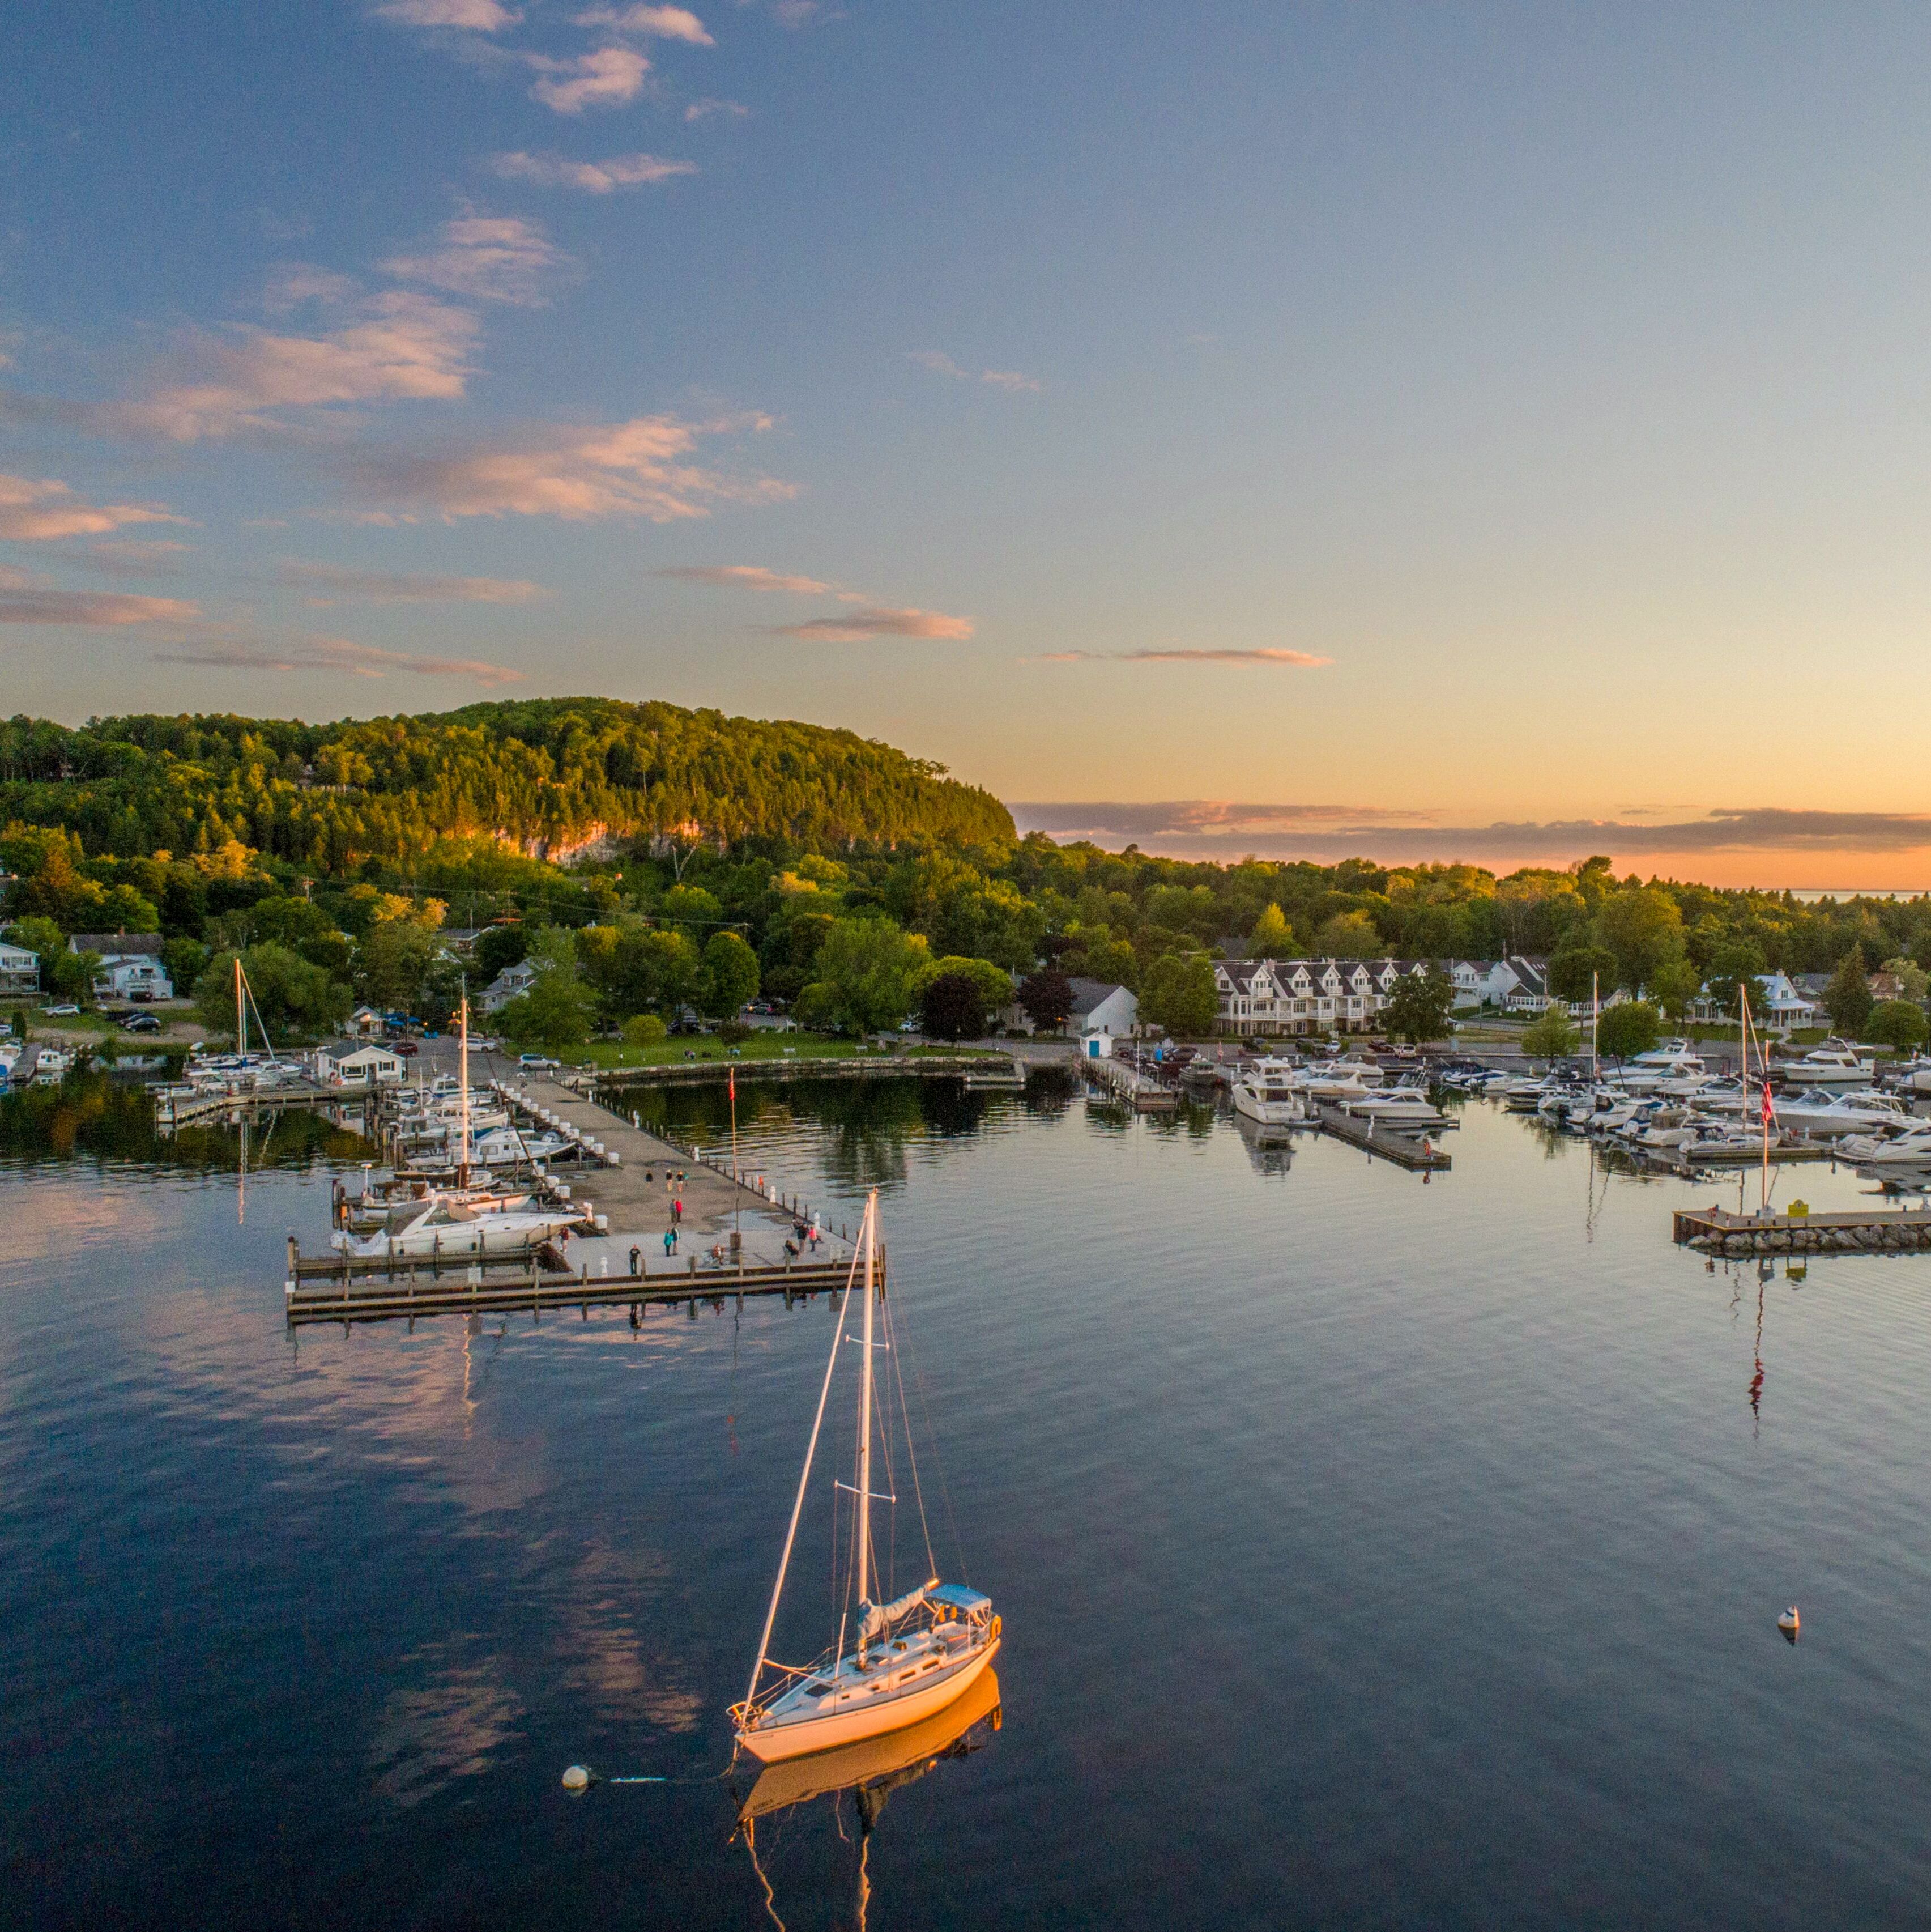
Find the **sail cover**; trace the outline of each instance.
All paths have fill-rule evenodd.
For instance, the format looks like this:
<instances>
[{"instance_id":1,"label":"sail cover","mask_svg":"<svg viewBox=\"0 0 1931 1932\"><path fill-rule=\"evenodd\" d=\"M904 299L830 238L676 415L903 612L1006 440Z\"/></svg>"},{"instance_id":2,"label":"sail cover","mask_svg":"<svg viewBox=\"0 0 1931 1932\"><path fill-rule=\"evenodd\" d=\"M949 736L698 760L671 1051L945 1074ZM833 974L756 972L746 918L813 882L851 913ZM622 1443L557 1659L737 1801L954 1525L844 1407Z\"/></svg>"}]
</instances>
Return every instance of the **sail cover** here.
<instances>
[{"instance_id":1,"label":"sail cover","mask_svg":"<svg viewBox=\"0 0 1931 1932\"><path fill-rule=\"evenodd\" d=\"M858 1641L868 1643L923 1603L930 1586L925 1583L898 1598L880 1606L865 1602L861 1605L862 1617Z\"/></svg>"}]
</instances>

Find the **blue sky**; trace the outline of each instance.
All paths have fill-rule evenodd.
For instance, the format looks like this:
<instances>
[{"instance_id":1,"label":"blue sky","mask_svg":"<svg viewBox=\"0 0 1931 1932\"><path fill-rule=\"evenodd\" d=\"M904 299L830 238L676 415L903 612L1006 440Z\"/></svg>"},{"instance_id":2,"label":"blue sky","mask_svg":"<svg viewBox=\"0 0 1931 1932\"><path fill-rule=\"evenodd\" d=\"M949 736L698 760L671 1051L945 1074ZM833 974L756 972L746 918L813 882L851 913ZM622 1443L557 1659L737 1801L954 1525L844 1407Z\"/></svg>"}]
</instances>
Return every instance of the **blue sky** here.
<instances>
[{"instance_id":1,"label":"blue sky","mask_svg":"<svg viewBox=\"0 0 1931 1932\"><path fill-rule=\"evenodd\" d=\"M1686 852L1706 876L1903 885L1931 876L1912 746L1926 724L1927 130L1931 21L1900 8L834 4L454 0L162 5L0 7L0 652L9 712L219 709L310 717L441 708L483 696L595 691L853 724L1086 829L1197 847L1536 856Z\"/></svg>"}]
</instances>

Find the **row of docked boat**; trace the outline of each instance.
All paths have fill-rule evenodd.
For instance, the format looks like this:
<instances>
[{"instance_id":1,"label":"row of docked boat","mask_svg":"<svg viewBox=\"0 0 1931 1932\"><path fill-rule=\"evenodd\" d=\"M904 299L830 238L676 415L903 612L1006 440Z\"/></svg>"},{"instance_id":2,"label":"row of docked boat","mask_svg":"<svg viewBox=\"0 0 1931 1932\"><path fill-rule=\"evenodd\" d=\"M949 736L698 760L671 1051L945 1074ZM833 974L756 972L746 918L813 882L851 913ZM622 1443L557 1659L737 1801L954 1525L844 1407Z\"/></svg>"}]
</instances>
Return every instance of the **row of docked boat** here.
<instances>
[{"instance_id":1,"label":"row of docked boat","mask_svg":"<svg viewBox=\"0 0 1931 1932\"><path fill-rule=\"evenodd\" d=\"M1432 1100L1425 1072L1406 1072L1390 1084L1384 1069L1375 1061L1358 1055L1304 1061L1286 1057L1263 1056L1242 1061L1228 1082L1230 1097L1235 1114L1266 1126L1291 1126L1315 1120L1320 1105L1332 1106L1354 1117L1409 1132L1436 1132L1454 1124Z\"/></svg>"}]
</instances>

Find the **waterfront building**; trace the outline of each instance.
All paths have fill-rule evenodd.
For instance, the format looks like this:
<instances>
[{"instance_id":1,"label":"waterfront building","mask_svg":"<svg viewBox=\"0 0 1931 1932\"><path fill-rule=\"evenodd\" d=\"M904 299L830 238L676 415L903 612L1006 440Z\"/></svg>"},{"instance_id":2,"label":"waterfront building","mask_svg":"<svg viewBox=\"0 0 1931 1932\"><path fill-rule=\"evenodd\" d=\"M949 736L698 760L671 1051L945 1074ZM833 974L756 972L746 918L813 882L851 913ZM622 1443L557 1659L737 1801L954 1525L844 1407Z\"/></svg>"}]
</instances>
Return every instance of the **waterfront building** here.
<instances>
[{"instance_id":1,"label":"waterfront building","mask_svg":"<svg viewBox=\"0 0 1931 1932\"><path fill-rule=\"evenodd\" d=\"M8 944L0 944L0 994L33 994L40 989L40 956L30 950Z\"/></svg>"},{"instance_id":2,"label":"waterfront building","mask_svg":"<svg viewBox=\"0 0 1931 1932\"><path fill-rule=\"evenodd\" d=\"M1237 1037L1291 1036L1368 1030L1387 1004L1402 976L1426 973L1430 962L1390 958L1368 961L1323 958L1216 962L1214 971L1219 1005L1216 1030Z\"/></svg>"},{"instance_id":3,"label":"waterfront building","mask_svg":"<svg viewBox=\"0 0 1931 1932\"><path fill-rule=\"evenodd\" d=\"M68 940L69 950L76 955L93 953L100 956L91 988L94 997L144 1000L172 999L175 992L161 959L163 941L160 934L73 934Z\"/></svg>"}]
</instances>

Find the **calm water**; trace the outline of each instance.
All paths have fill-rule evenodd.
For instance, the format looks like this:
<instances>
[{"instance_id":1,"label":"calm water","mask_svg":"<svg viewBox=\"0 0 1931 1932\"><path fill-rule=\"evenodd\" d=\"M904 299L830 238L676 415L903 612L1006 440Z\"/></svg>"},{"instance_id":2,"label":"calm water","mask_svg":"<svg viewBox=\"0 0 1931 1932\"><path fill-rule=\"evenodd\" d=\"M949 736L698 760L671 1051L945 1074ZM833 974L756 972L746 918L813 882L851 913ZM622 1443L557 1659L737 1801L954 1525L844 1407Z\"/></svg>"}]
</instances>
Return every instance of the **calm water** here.
<instances>
[{"instance_id":1,"label":"calm water","mask_svg":"<svg viewBox=\"0 0 1931 1932\"><path fill-rule=\"evenodd\" d=\"M1669 1209L1714 1190L1596 1174L1585 1148L1472 1106L1450 1174L1427 1184L1324 1141L1263 1157L1228 1122L1171 1124L910 1084L764 1100L745 1137L757 1164L839 1214L876 1181L970 1574L1003 1612L1003 1726L983 1748L893 1792L865 1848L873 1927L1905 1925L1925 1918L1931 1592L1924 1479L1931 1429L1931 1260L1816 1262L1803 1282L1716 1271L1669 1244ZM200 1136L160 1160L135 1118L40 1097L0 1117L0 1910L9 1925L756 1926L772 1922L718 1771L756 1637L832 1322L827 1309L564 1319L286 1332L278 1275L285 1233L319 1238L329 1176L357 1148L310 1121L279 1124L239 1215L232 1138ZM793 1929L855 1923L860 1830L850 1798L765 1820L756 1844L778 1917ZM563 1766L691 1780L564 1794ZM805 1612L823 1594L826 1538L807 1527L797 1592ZM1854 1198L1852 1177L1798 1169L1783 1184L1818 1204ZM808 1652L823 1633L802 1612L778 1654ZM1773 1624L1793 1600L1805 1618L1795 1649ZM676 1097L680 1120L709 1121L707 1098Z\"/></svg>"}]
</instances>

